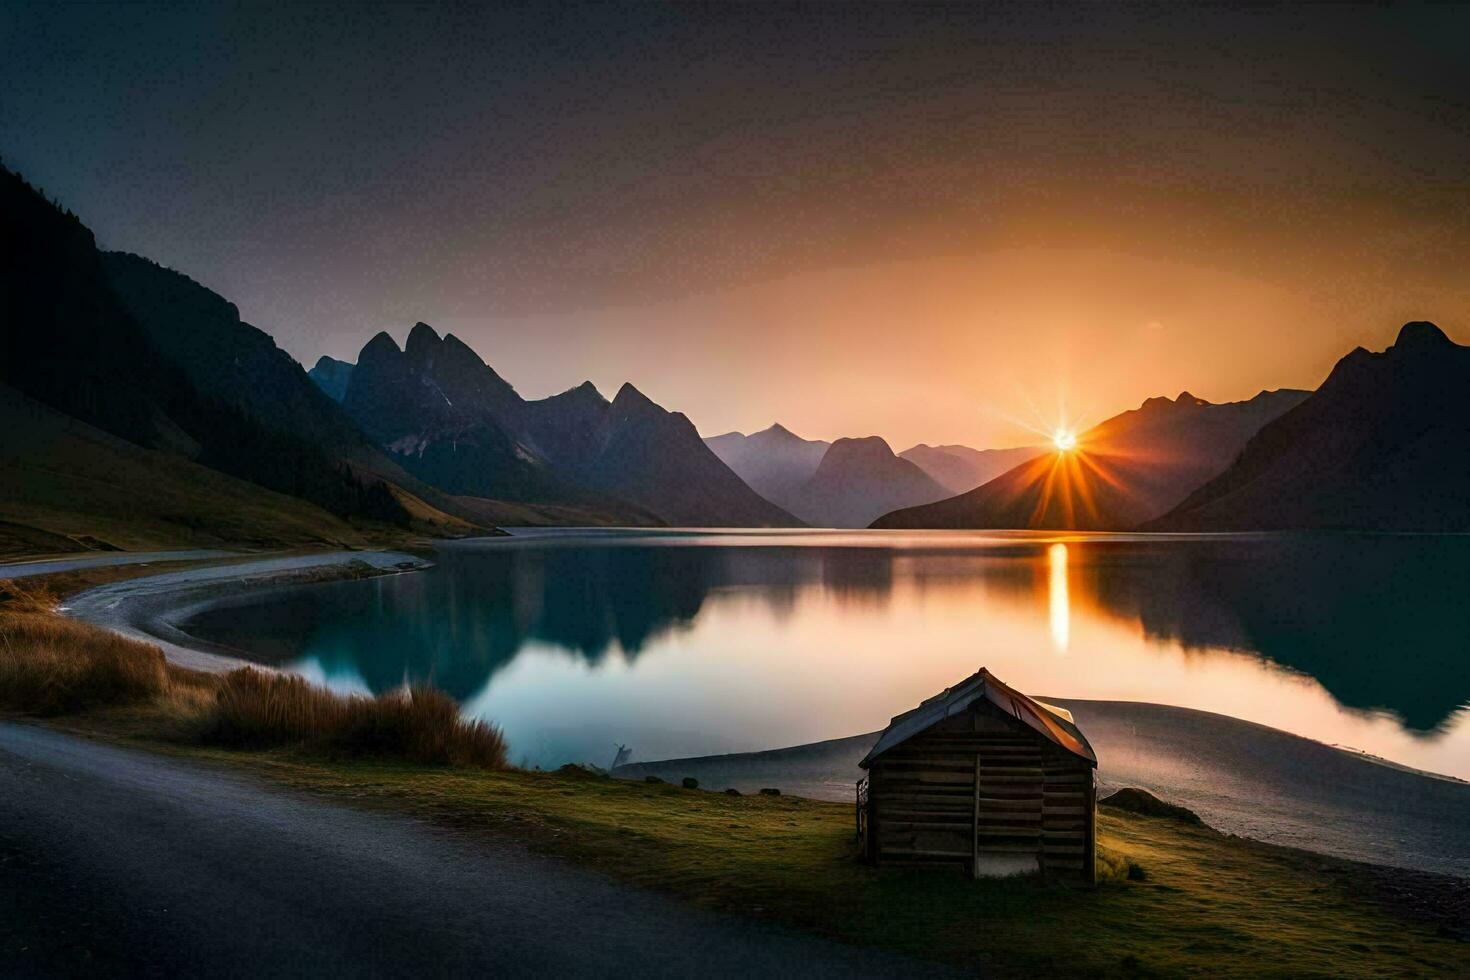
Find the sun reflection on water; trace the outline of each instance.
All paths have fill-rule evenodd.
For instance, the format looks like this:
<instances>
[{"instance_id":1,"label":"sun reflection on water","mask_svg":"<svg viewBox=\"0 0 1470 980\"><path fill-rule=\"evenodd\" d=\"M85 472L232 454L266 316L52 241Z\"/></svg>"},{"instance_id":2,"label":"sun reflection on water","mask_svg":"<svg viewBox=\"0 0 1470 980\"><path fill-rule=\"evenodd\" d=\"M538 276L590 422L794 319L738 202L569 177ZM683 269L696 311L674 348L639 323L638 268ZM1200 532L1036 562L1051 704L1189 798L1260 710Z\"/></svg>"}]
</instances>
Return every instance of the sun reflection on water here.
<instances>
[{"instance_id":1,"label":"sun reflection on water","mask_svg":"<svg viewBox=\"0 0 1470 980\"><path fill-rule=\"evenodd\" d=\"M1064 543L1054 543L1048 548L1049 586L1049 624L1053 648L1060 656L1068 650L1070 639L1070 610L1068 580L1068 549Z\"/></svg>"}]
</instances>

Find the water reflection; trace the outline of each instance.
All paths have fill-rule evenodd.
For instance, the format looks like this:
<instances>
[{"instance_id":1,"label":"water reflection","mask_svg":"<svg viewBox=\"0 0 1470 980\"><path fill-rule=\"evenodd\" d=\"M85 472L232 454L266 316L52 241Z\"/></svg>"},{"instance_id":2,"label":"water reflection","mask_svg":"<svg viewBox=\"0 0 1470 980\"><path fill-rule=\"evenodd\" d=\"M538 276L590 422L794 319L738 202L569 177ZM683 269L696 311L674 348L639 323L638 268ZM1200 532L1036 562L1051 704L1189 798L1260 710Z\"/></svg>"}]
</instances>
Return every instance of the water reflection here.
<instances>
[{"instance_id":1,"label":"water reflection","mask_svg":"<svg viewBox=\"0 0 1470 980\"><path fill-rule=\"evenodd\" d=\"M1048 547L1049 583L1049 620L1052 642L1058 653L1066 653L1070 638L1070 603L1068 585L1068 552L1066 543L1057 542Z\"/></svg>"},{"instance_id":2,"label":"water reflection","mask_svg":"<svg viewBox=\"0 0 1470 980\"><path fill-rule=\"evenodd\" d=\"M1449 728L1470 695L1470 539L1315 535L1207 538L986 536L874 533L842 535L600 535L590 540L560 535L446 548L428 573L252 595L182 623L185 630L346 688L378 691L426 679L502 721L548 765L643 725L642 756L771 746L862 731L985 662L1041 695L1154 700L1216 710L1331 741L1346 741L1409 763L1470 775L1470 759L1458 748L1416 749L1413 737ZM583 719L587 733L552 735L548 714ZM1341 707L1393 717L1344 716Z\"/></svg>"}]
</instances>

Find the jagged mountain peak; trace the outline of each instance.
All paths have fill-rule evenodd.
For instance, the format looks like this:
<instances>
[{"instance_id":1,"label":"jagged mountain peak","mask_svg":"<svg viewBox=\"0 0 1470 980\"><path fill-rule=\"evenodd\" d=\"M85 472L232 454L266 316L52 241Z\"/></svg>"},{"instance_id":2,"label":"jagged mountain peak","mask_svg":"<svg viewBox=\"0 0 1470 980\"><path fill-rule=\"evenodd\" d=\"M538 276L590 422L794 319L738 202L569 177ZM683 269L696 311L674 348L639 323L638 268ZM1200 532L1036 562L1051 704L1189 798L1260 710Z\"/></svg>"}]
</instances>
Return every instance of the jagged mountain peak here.
<instances>
[{"instance_id":1,"label":"jagged mountain peak","mask_svg":"<svg viewBox=\"0 0 1470 980\"><path fill-rule=\"evenodd\" d=\"M397 355L403 353L395 340L385 331L380 331L372 337L362 349L359 355L359 363L387 355Z\"/></svg>"},{"instance_id":2,"label":"jagged mountain peak","mask_svg":"<svg viewBox=\"0 0 1470 980\"><path fill-rule=\"evenodd\" d=\"M625 382L618 391L612 403L614 409L620 411L629 411L639 408L658 407L656 403L638 389L630 382Z\"/></svg>"}]
</instances>

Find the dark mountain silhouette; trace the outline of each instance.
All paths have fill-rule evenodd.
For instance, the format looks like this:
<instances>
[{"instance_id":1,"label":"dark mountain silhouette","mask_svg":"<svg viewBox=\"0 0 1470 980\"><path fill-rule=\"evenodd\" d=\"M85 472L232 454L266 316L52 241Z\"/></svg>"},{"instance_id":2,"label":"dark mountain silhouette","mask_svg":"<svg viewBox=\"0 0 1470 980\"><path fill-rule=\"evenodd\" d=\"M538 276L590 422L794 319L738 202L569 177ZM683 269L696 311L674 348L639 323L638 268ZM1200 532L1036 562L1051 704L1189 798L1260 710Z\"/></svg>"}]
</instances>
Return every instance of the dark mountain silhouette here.
<instances>
[{"instance_id":1,"label":"dark mountain silhouette","mask_svg":"<svg viewBox=\"0 0 1470 980\"><path fill-rule=\"evenodd\" d=\"M683 414L667 411L629 384L624 384L611 403L594 401L586 390L576 401L547 405L549 401L529 405L528 430L535 445L552 446L554 435L565 432L573 409L593 423L583 430L590 434L589 455L562 458L563 465L589 484L649 508L677 526L791 526L798 523L792 515L757 494L705 445L692 422Z\"/></svg>"},{"instance_id":2,"label":"dark mountain silhouette","mask_svg":"<svg viewBox=\"0 0 1470 980\"><path fill-rule=\"evenodd\" d=\"M768 500L788 509L794 494L815 472L830 445L827 441L802 439L778 423L749 435L733 432L705 439L706 443L715 454L750 486Z\"/></svg>"},{"instance_id":3,"label":"dark mountain silhouette","mask_svg":"<svg viewBox=\"0 0 1470 980\"><path fill-rule=\"evenodd\" d=\"M485 523L485 514L471 514L443 492L413 477L378 448L339 406L311 381L296 360L278 348L267 333L241 320L236 306L184 275L132 254L105 253L102 263L114 292L157 350L179 367L194 388L273 433L281 433L373 485L381 483L410 514L414 523L432 534L438 526L447 529L460 522ZM282 457L283 468L300 455ZM271 464L268 456L260 465Z\"/></svg>"},{"instance_id":4,"label":"dark mountain silhouette","mask_svg":"<svg viewBox=\"0 0 1470 980\"><path fill-rule=\"evenodd\" d=\"M895 509L942 499L949 493L916 465L895 455L885 440L875 437L838 439L829 447L816 471L792 496L793 512L811 525L825 527L865 527L879 516Z\"/></svg>"},{"instance_id":5,"label":"dark mountain silhouette","mask_svg":"<svg viewBox=\"0 0 1470 980\"><path fill-rule=\"evenodd\" d=\"M1442 729L1470 698L1470 661L1462 654L1470 628L1470 605L1463 601L1464 570L1470 560L1470 538L1458 535L1315 534L1214 536L1180 540L1093 541L1074 551L1074 586L1091 595L1101 609L1143 629L1149 637L1195 649L1223 648L1249 652L1314 677L1341 704L1363 710L1389 709L1413 729L1426 732Z\"/></svg>"},{"instance_id":6,"label":"dark mountain silhouette","mask_svg":"<svg viewBox=\"0 0 1470 980\"><path fill-rule=\"evenodd\" d=\"M312 381L326 394L335 401L340 403L345 396L347 386L353 368L352 364L323 355L318 360L312 369L307 372Z\"/></svg>"},{"instance_id":7,"label":"dark mountain silhouette","mask_svg":"<svg viewBox=\"0 0 1470 980\"><path fill-rule=\"evenodd\" d=\"M355 472L293 427L277 425L234 397L231 390L196 384L189 365L180 364L158 341L162 333L141 322L129 301L140 297L131 292L121 296L112 278L113 260L100 254L90 231L7 170L0 170L0 273L0 302L3 306L4 357L0 359L0 380L41 403L142 447L168 451L261 486L308 500L335 514L407 526L411 516L396 495L380 481ZM311 386L311 394L326 400Z\"/></svg>"},{"instance_id":8,"label":"dark mountain silhouette","mask_svg":"<svg viewBox=\"0 0 1470 980\"><path fill-rule=\"evenodd\" d=\"M1048 449L1038 446L993 450L977 450L967 446L954 444L935 446L920 444L900 453L899 456L914 463L953 494L963 493L981 485L1022 463L1045 453Z\"/></svg>"},{"instance_id":9,"label":"dark mountain silhouette","mask_svg":"<svg viewBox=\"0 0 1470 980\"><path fill-rule=\"evenodd\" d=\"M361 530L315 505L202 466L172 452L144 448L60 412L4 384L0 387L0 479L0 555L122 549L151 550L178 547L258 546L265 547L325 545L361 547L370 543Z\"/></svg>"},{"instance_id":10,"label":"dark mountain silhouette","mask_svg":"<svg viewBox=\"0 0 1470 980\"><path fill-rule=\"evenodd\" d=\"M415 476L451 494L516 502L599 507L625 511L627 522L648 523L630 507L603 498L553 472L549 462L519 440L499 420L503 415L518 416L523 404L506 382L452 335L443 339L425 323L414 326L403 349L385 333L376 334L363 348L349 381L342 406L364 433Z\"/></svg>"},{"instance_id":11,"label":"dark mountain silhouette","mask_svg":"<svg viewBox=\"0 0 1470 980\"><path fill-rule=\"evenodd\" d=\"M1393 346L1376 355L1359 347L1341 359L1316 393L1257 433L1231 467L1195 491L1174 510L1147 526L1161 530L1255 530L1309 528L1470 531L1470 347L1455 344L1432 322L1406 323Z\"/></svg>"},{"instance_id":12,"label":"dark mountain silhouette","mask_svg":"<svg viewBox=\"0 0 1470 980\"><path fill-rule=\"evenodd\" d=\"M1063 453L1053 451L1022 464L970 492L933 504L887 514L872 525L881 528L1022 528L1092 530L1126 530L1168 511L1204 482L1223 471L1262 426L1301 402L1310 393L1286 389L1264 392L1247 401L1214 405L1185 392L1176 399L1150 398L1139 408L1113 417L1079 436L1077 449Z\"/></svg>"},{"instance_id":13,"label":"dark mountain silhouette","mask_svg":"<svg viewBox=\"0 0 1470 980\"><path fill-rule=\"evenodd\" d=\"M455 493L592 508L614 515L619 523L754 526L791 524L792 518L757 495L704 446L692 424L681 414L667 412L627 384L611 404L589 383L540 401L528 401L453 334L442 338L422 322L414 327L402 351L385 333L365 345L351 376L343 405L364 431L419 477Z\"/></svg>"}]
</instances>

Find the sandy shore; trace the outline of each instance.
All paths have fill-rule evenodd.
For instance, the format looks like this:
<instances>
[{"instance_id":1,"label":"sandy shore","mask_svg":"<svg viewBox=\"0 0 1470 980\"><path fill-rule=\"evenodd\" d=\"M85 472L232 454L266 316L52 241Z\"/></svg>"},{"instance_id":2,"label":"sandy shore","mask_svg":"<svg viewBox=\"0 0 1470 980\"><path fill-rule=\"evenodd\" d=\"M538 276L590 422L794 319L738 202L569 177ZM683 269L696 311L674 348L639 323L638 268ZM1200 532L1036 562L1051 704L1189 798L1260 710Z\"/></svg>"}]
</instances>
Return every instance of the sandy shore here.
<instances>
[{"instance_id":1,"label":"sandy shore","mask_svg":"<svg viewBox=\"0 0 1470 980\"><path fill-rule=\"evenodd\" d=\"M1162 705L1046 698L1070 709L1099 755L1099 783L1105 793L1124 786L1138 786L1197 811L1207 823L1227 833L1362 861L1470 877L1470 783L1404 769L1267 727L1211 713ZM749 793L766 786L813 798L852 802L855 782L863 775L857 764L877 738L877 732L772 751L633 764L618 768L616 775L632 779L653 775L672 782L691 775L709 790L730 787Z\"/></svg>"},{"instance_id":2,"label":"sandy shore","mask_svg":"<svg viewBox=\"0 0 1470 980\"><path fill-rule=\"evenodd\" d=\"M244 665L246 661L180 631L175 625L227 593L234 594L243 588L270 587L297 580L314 581L330 576L332 570L384 573L419 570L430 566L432 562L401 552L332 551L315 554L265 558L181 570L112 583L84 591L70 599L61 611L80 620L160 646L169 660L180 665L204 671L227 671Z\"/></svg>"}]
</instances>

